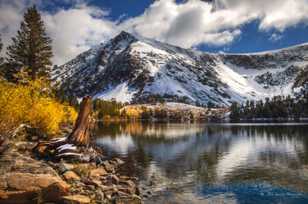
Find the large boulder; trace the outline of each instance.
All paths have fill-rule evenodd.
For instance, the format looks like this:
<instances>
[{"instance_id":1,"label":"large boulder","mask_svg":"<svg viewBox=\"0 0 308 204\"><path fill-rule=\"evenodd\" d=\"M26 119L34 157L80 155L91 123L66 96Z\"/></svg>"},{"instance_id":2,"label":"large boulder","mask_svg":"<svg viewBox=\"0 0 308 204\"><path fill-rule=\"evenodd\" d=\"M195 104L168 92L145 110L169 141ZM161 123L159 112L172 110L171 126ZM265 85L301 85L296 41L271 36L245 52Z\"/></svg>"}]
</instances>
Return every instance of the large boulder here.
<instances>
[{"instance_id":1,"label":"large boulder","mask_svg":"<svg viewBox=\"0 0 308 204\"><path fill-rule=\"evenodd\" d=\"M48 174L41 174L21 173L9 173L3 176L5 180L6 178L7 186L10 190L11 189L23 191L38 191L56 183L60 186L63 186L64 188L68 188L68 185L61 179L59 177Z\"/></svg>"},{"instance_id":2,"label":"large boulder","mask_svg":"<svg viewBox=\"0 0 308 204\"><path fill-rule=\"evenodd\" d=\"M46 202L56 202L61 200L63 196L68 195L69 189L69 185L59 178L59 177L47 174L42 174L20 173L9 173L2 176L1 177L2 184L0 192L0 203L33 203L35 199L39 198ZM16 201L18 198L18 202Z\"/></svg>"},{"instance_id":3,"label":"large boulder","mask_svg":"<svg viewBox=\"0 0 308 204\"><path fill-rule=\"evenodd\" d=\"M4 203L9 204L37 203L38 200L42 200L45 202L56 202L60 201L63 196L68 195L69 189L69 185L58 176L56 171L54 170L48 165L43 161L39 161L32 158L26 154L22 154L13 149L9 149L5 154L0 157L0 204Z\"/></svg>"}]
</instances>

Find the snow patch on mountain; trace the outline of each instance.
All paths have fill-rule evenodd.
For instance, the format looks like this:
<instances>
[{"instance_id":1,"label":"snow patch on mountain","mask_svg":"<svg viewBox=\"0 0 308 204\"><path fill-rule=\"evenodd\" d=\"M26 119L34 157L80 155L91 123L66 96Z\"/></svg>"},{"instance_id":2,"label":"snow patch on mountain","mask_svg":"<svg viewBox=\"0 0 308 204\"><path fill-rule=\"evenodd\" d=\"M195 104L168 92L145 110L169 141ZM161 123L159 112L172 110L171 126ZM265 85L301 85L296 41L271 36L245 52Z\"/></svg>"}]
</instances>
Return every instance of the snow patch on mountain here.
<instances>
[{"instance_id":1,"label":"snow patch on mountain","mask_svg":"<svg viewBox=\"0 0 308 204\"><path fill-rule=\"evenodd\" d=\"M136 92L135 90L130 90L130 88L128 86L127 82L123 82L125 83L120 84L115 87L101 93L96 94L94 97L94 98L106 100L113 100L113 99L119 102L126 103L124 102L129 102L132 100L133 96Z\"/></svg>"}]
</instances>

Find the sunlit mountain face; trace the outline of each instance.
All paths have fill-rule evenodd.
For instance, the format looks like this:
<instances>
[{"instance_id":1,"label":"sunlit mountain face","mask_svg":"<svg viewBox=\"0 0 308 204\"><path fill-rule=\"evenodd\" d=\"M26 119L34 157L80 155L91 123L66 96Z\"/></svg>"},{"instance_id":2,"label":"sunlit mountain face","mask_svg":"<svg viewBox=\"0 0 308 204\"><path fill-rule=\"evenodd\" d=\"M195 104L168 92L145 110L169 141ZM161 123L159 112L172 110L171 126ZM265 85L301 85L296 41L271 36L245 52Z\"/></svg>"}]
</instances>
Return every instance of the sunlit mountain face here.
<instances>
[{"instance_id":1,"label":"sunlit mountain face","mask_svg":"<svg viewBox=\"0 0 308 204\"><path fill-rule=\"evenodd\" d=\"M129 174L140 176L143 183L152 183L151 189L155 192L155 199L165 199L176 200L182 198L187 202L198 203L197 200L214 201L221 199L236 203L247 200L250 196L255 199L254 203L270 200L277 202L286 197L292 202L297 201L306 201L308 188L307 182L308 178L308 141L305 135L308 126L291 124L287 126L261 124L257 125L236 125L164 124L145 124L123 125L118 127L112 126L113 132L98 131L97 143L107 151L109 155L118 155L128 161ZM173 133L177 128L178 136ZM168 197L165 193L169 192Z\"/></svg>"}]
</instances>

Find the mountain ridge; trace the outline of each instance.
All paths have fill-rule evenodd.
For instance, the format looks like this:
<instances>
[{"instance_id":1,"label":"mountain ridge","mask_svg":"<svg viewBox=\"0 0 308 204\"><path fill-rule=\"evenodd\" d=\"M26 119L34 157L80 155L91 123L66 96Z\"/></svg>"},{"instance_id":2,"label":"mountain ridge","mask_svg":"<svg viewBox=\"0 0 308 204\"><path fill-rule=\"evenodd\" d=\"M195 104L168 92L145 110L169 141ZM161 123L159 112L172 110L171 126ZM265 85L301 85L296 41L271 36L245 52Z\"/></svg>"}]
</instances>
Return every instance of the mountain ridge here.
<instances>
[{"instance_id":1,"label":"mountain ridge","mask_svg":"<svg viewBox=\"0 0 308 204\"><path fill-rule=\"evenodd\" d=\"M308 43L270 52L237 54L223 54L203 52L182 48L131 34L123 31L114 38L83 53L67 63L54 69L52 74L53 78L67 94L79 97L90 95L96 98L109 99L113 98L122 102L145 103L163 99L167 101L204 105L210 103L223 106L229 106L233 101L242 102L248 99L262 99L276 95L292 95L294 91L294 82L301 72L307 68L308 62Z\"/></svg>"}]
</instances>

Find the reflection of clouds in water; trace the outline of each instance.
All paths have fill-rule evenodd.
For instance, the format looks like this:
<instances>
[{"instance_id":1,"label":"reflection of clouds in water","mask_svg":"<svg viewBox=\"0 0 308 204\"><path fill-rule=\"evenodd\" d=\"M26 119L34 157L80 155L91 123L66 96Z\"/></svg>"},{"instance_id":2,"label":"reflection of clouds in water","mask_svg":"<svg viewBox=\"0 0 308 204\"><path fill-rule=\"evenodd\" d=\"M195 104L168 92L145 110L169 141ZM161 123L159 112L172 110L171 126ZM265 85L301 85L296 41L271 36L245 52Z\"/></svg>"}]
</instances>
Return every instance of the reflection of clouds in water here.
<instances>
[{"instance_id":1,"label":"reflection of clouds in water","mask_svg":"<svg viewBox=\"0 0 308 204\"><path fill-rule=\"evenodd\" d=\"M131 137L125 134L122 134L115 137L112 137L106 136L102 138L98 138L96 142L99 145L106 145L110 147L117 152L121 154L126 155L129 151L129 150L134 148L135 146L135 145Z\"/></svg>"},{"instance_id":2,"label":"reflection of clouds in water","mask_svg":"<svg viewBox=\"0 0 308 204\"><path fill-rule=\"evenodd\" d=\"M204 130L204 126L200 124L165 124L161 126L153 125L146 126L143 130L141 127L142 132L138 133L144 137L157 138L162 138L165 140L176 141L171 143L162 142L154 144L148 143L142 144L142 145L147 153L153 155L155 161L156 160L165 161L171 159L187 150L187 148L190 148L195 141L195 135L202 132ZM134 148L138 142L138 137L134 137L129 131L123 130L124 133L116 135L115 137L105 136L97 139L97 145L105 145L112 149L112 150L124 155L128 154L129 150ZM173 140L177 138L186 138L183 140ZM127 130L136 131L136 129L133 130L129 129Z\"/></svg>"},{"instance_id":3,"label":"reflection of clouds in water","mask_svg":"<svg viewBox=\"0 0 308 204\"><path fill-rule=\"evenodd\" d=\"M165 142L156 143L154 144L150 143L146 143L142 144L144 149L148 154L152 155L153 160L160 164L158 165L164 166L171 163L175 163L174 168L181 168L184 166L194 166L199 160L201 155L205 152L223 151L227 151L228 145L236 137L232 137L232 136L230 131L225 131L219 130L219 132L204 132L198 136L196 134L186 135L185 139L183 139L183 136L171 143Z\"/></svg>"},{"instance_id":4,"label":"reflection of clouds in water","mask_svg":"<svg viewBox=\"0 0 308 204\"><path fill-rule=\"evenodd\" d=\"M165 144L167 143L151 144L144 144L144 148L146 152L152 155L154 160L161 163L164 163L177 158L177 156L182 155L187 152L188 149L192 148L195 143L195 137L191 136L192 137L187 138L187 140L181 140L174 143L169 144L171 143Z\"/></svg>"},{"instance_id":5,"label":"reflection of clouds in water","mask_svg":"<svg viewBox=\"0 0 308 204\"><path fill-rule=\"evenodd\" d=\"M166 126L158 128L158 127L154 125L152 126L147 127L142 134L145 136L151 136L153 137L162 136L166 139L171 138L177 138L181 137L190 136L203 131L204 127L203 125L197 124L167 124Z\"/></svg>"},{"instance_id":6,"label":"reflection of clouds in water","mask_svg":"<svg viewBox=\"0 0 308 204\"><path fill-rule=\"evenodd\" d=\"M217 174L218 180L223 180L225 176L231 173L235 170L242 167L242 166L257 165L258 163L259 156L264 153L273 153L277 154L286 155L289 159L291 158L297 160L298 158L297 152L304 149L303 145L297 140L293 138L292 139L288 138L283 138L282 140L278 140L273 137L263 137L245 138L241 138L230 145L229 151L224 153L224 154L219 160L217 166Z\"/></svg>"}]
</instances>

